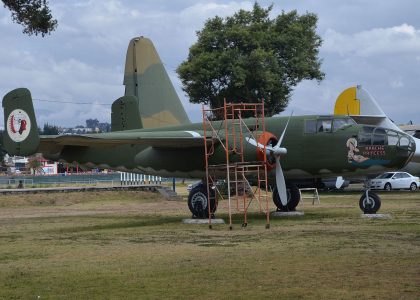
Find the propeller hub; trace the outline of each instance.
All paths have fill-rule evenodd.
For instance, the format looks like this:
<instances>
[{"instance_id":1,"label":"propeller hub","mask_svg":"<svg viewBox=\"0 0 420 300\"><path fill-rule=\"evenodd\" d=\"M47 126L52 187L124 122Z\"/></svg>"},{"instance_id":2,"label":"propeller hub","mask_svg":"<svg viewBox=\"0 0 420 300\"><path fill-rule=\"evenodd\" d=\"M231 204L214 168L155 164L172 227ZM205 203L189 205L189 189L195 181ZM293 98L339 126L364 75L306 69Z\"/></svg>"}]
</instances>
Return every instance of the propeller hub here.
<instances>
[{"instance_id":1,"label":"propeller hub","mask_svg":"<svg viewBox=\"0 0 420 300\"><path fill-rule=\"evenodd\" d=\"M275 148L273 149L273 153L275 156L279 156L287 154L287 149L283 147L278 147L280 148Z\"/></svg>"}]
</instances>

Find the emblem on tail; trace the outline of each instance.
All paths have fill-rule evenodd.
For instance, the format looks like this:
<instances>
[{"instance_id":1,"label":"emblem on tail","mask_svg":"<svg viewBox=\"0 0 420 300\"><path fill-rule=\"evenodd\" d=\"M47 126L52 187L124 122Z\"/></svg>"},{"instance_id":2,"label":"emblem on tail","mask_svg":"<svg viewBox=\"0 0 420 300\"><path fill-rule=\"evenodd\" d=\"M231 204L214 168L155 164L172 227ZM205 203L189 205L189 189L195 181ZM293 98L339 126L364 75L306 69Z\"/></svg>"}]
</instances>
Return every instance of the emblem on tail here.
<instances>
[{"instance_id":1,"label":"emblem on tail","mask_svg":"<svg viewBox=\"0 0 420 300\"><path fill-rule=\"evenodd\" d=\"M5 131L8 133L3 135L3 144L5 149L9 155L21 155L25 156L33 154L37 151L40 141L31 95L28 89L24 88L18 88L8 93L4 96L2 104L4 109Z\"/></svg>"},{"instance_id":2,"label":"emblem on tail","mask_svg":"<svg viewBox=\"0 0 420 300\"><path fill-rule=\"evenodd\" d=\"M28 136L31 128L31 124L30 119L28 115L24 110L20 109L14 109L9 115L7 121L7 132L10 138L15 142L21 142L25 140Z\"/></svg>"}]
</instances>

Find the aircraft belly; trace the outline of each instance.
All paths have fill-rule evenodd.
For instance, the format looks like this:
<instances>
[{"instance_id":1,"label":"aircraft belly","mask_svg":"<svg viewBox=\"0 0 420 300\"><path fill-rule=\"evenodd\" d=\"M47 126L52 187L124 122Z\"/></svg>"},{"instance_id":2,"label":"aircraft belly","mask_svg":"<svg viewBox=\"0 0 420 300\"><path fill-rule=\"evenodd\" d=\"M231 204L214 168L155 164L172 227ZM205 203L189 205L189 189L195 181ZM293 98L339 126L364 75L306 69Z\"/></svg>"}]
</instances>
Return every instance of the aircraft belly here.
<instances>
[{"instance_id":1,"label":"aircraft belly","mask_svg":"<svg viewBox=\"0 0 420 300\"><path fill-rule=\"evenodd\" d=\"M198 178L202 178L205 176L204 155L204 149L200 148L180 148L178 149L174 148L168 149L148 147L148 148L137 154L134 160L139 169L143 170L148 173L162 176L173 177Z\"/></svg>"},{"instance_id":2,"label":"aircraft belly","mask_svg":"<svg viewBox=\"0 0 420 300\"><path fill-rule=\"evenodd\" d=\"M125 171L129 172L136 168L133 157L144 148L144 146L134 145L136 146L128 145L124 145L122 146L105 148L93 147L85 147L67 146L58 154L42 153L45 158L68 163L77 163L82 166L93 167L106 168L119 171Z\"/></svg>"},{"instance_id":3,"label":"aircraft belly","mask_svg":"<svg viewBox=\"0 0 420 300\"><path fill-rule=\"evenodd\" d=\"M109 148L79 147L65 147L60 154L43 153L43 156L48 159L69 163L77 163L81 166L85 166L91 168L105 168L118 171L149 174L166 177L197 178L201 178L205 177L204 161L204 154L201 148L161 149L149 147L125 145L123 146Z\"/></svg>"}]
</instances>

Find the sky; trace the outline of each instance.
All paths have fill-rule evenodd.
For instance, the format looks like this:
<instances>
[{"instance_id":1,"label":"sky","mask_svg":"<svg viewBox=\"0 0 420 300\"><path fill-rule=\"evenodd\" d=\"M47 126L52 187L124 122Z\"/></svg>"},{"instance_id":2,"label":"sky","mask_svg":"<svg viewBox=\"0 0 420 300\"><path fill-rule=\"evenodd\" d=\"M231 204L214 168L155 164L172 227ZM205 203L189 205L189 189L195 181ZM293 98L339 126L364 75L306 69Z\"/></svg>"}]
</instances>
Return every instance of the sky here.
<instances>
[{"instance_id":1,"label":"sky","mask_svg":"<svg viewBox=\"0 0 420 300\"><path fill-rule=\"evenodd\" d=\"M44 123L67 127L85 124L85 119L96 118L102 122L110 122L110 110L112 102L124 94L123 77L125 57L129 39L138 36L145 36L153 41L190 119L195 122L201 122L201 105L189 103L175 70L179 64L187 58L189 48L196 40L196 32L202 28L206 20L217 15L223 17L231 15L240 9L252 10L254 1L146 0L91 0L81 1L49 0L52 15L58 20L57 30L45 37L24 35L21 26L12 22L9 11L0 5L0 93L1 97L14 88L25 87L31 91L38 123L42 127ZM310 12L318 15L317 32L323 40L319 56L322 61L321 69L326 75L322 82L303 81L295 87L288 109L281 115L289 115L293 109L294 115L307 114L332 114L336 97L345 88L359 84L368 90L392 120L399 124L411 122L420 125L420 2L416 0L345 0L290 0L274 1L258 1L264 7L274 4L271 16L275 17L283 11L297 10L299 14ZM0 126L5 123L1 119ZM69 102L60 103L50 101Z\"/></svg>"}]
</instances>

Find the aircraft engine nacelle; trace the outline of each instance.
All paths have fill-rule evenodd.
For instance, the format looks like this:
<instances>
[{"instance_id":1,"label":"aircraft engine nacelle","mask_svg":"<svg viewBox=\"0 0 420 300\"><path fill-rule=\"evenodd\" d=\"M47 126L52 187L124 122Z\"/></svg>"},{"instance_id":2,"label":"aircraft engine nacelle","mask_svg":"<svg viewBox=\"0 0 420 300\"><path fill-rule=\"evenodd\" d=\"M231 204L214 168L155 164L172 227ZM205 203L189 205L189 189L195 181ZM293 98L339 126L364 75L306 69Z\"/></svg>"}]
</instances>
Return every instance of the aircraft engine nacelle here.
<instances>
[{"instance_id":1,"label":"aircraft engine nacelle","mask_svg":"<svg viewBox=\"0 0 420 300\"><path fill-rule=\"evenodd\" d=\"M277 144L278 140L278 139L275 135L270 132L264 131L266 132L261 132L255 135L257 139L257 143L260 145L266 146L270 146L272 147ZM256 151L256 157L258 161L264 161L264 151L262 146L258 147L256 145L252 145L252 148L254 148L250 151L252 152L254 156ZM267 161L268 165L267 166L269 171L273 169L275 169L276 165L275 158L270 151L266 150Z\"/></svg>"}]
</instances>

